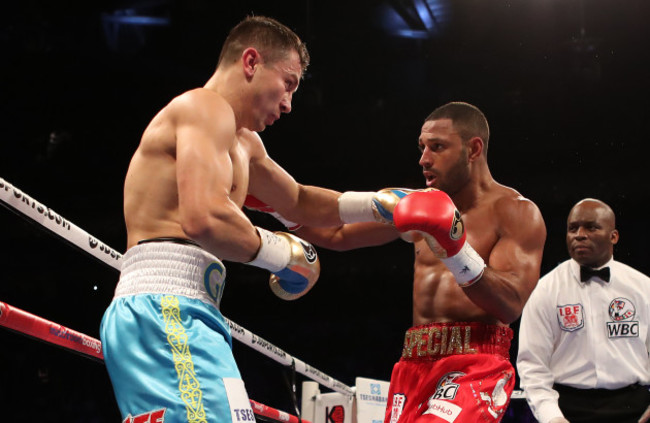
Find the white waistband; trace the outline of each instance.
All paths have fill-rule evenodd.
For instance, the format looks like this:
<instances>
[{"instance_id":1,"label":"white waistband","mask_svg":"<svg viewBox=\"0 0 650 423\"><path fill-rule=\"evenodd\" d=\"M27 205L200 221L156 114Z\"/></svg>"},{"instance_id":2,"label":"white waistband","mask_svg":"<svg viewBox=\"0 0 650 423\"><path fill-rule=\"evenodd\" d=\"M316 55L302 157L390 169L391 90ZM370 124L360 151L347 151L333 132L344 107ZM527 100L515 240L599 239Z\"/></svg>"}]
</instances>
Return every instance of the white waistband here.
<instances>
[{"instance_id":1,"label":"white waistband","mask_svg":"<svg viewBox=\"0 0 650 423\"><path fill-rule=\"evenodd\" d=\"M197 246L180 244L169 242L151 242L132 247L124 254L122 263L120 280L116 288L114 298L140 294L164 294L179 295L200 300L218 307L221 299L225 283L226 269L222 262L216 257Z\"/></svg>"}]
</instances>

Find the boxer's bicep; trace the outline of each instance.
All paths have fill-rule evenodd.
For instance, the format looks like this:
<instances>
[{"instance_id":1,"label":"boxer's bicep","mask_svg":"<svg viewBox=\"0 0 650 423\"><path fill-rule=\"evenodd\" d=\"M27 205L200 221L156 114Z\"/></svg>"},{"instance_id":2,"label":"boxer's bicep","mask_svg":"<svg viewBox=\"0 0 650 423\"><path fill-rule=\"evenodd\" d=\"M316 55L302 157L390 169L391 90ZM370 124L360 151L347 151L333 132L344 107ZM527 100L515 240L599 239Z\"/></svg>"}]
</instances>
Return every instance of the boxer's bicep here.
<instances>
[{"instance_id":1,"label":"boxer's bicep","mask_svg":"<svg viewBox=\"0 0 650 423\"><path fill-rule=\"evenodd\" d=\"M211 114L205 114L199 102L177 117L176 144L176 165L180 224L187 235L201 244L203 248L224 259L235 261L246 261L251 259L259 247L259 237L252 224L238 206L230 198L234 175L233 164L230 153L236 142L236 132L234 120L226 107L221 110L213 104Z\"/></svg>"},{"instance_id":2,"label":"boxer's bicep","mask_svg":"<svg viewBox=\"0 0 650 423\"><path fill-rule=\"evenodd\" d=\"M488 266L492 269L507 275L515 288L519 291L521 296L527 299L539 278L543 249L546 236L546 230L541 214L536 206L531 201L519 199L520 200L510 200L511 204L497 211L500 224L500 237L490 254Z\"/></svg>"},{"instance_id":3,"label":"boxer's bicep","mask_svg":"<svg viewBox=\"0 0 650 423\"><path fill-rule=\"evenodd\" d=\"M177 126L176 161L180 206L196 210L207 209L219 204L228 199L233 181L233 167L229 152L235 141L235 124L229 120L227 114L220 119L210 119L192 114L191 110L179 117Z\"/></svg>"}]
</instances>

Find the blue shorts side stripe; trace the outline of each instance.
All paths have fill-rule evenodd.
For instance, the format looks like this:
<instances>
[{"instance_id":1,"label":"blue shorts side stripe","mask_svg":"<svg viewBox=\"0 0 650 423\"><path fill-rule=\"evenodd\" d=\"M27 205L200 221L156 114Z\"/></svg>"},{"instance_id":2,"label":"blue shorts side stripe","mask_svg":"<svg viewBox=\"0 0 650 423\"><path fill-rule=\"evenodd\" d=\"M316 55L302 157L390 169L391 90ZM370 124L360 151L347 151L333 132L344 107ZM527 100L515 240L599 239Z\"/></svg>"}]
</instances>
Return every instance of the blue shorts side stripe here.
<instances>
[{"instance_id":1,"label":"blue shorts side stripe","mask_svg":"<svg viewBox=\"0 0 650 423\"><path fill-rule=\"evenodd\" d=\"M161 309L165 325L165 331L167 334L167 339L172 351L174 365L178 376L178 387L181 399L186 405L187 415L189 423L207 423L206 415L203 404L203 393L198 379L194 370L194 364L188 343L188 338L180 316L179 300L176 296L169 295L161 297Z\"/></svg>"}]
</instances>

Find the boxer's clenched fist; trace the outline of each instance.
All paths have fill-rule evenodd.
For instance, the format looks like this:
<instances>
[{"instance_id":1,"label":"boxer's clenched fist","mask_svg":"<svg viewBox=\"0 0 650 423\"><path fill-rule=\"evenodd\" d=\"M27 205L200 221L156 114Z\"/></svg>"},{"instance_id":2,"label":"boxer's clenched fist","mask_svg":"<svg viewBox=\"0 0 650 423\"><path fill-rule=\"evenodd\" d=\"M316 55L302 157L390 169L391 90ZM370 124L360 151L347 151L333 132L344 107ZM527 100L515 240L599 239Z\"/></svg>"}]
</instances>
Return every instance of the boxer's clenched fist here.
<instances>
[{"instance_id":1,"label":"boxer's clenched fist","mask_svg":"<svg viewBox=\"0 0 650 423\"><path fill-rule=\"evenodd\" d=\"M320 263L315 248L309 243L292 234L281 232L273 233L264 229L257 227L261 242L260 248L255 258L247 264L267 269L272 273L269 280L270 287L277 296L286 300L294 300L304 295L311 289L318 279L320 272Z\"/></svg>"},{"instance_id":2,"label":"boxer's clenched fist","mask_svg":"<svg viewBox=\"0 0 650 423\"><path fill-rule=\"evenodd\" d=\"M396 206L394 212L394 224L399 231L404 233L413 231L422 234L429 247L437 257L441 259L453 274L458 284L464 287L471 285L482 277L485 267L485 263L478 253L466 242L466 236L461 216L450 197L444 192L437 190L431 190L426 192L416 192L403 198Z\"/></svg>"}]
</instances>

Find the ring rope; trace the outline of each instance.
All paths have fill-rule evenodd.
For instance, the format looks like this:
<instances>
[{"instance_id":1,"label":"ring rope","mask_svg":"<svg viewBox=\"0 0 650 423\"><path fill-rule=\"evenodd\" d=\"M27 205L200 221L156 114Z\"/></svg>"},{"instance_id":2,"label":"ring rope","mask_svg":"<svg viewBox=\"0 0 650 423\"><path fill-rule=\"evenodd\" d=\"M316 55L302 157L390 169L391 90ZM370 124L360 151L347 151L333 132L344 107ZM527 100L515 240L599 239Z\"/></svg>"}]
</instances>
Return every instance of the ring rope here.
<instances>
[{"instance_id":1,"label":"ring rope","mask_svg":"<svg viewBox=\"0 0 650 423\"><path fill-rule=\"evenodd\" d=\"M56 323L45 319L0 301L0 325L12 330L49 343L65 348L89 358L102 362L104 360L101 341L99 340Z\"/></svg>"},{"instance_id":2,"label":"ring rope","mask_svg":"<svg viewBox=\"0 0 650 423\"><path fill-rule=\"evenodd\" d=\"M97 339L12 306L0 300L0 325L12 330L29 336L64 348L96 361L103 362L102 342ZM275 421L291 423L311 423L285 412L249 399L252 408L254 413Z\"/></svg>"},{"instance_id":3,"label":"ring rope","mask_svg":"<svg viewBox=\"0 0 650 423\"><path fill-rule=\"evenodd\" d=\"M0 203L21 216L39 224L43 228L57 235L68 243L106 264L119 272L122 258L122 254L110 247L60 215L52 209L41 203L0 177ZM227 318L233 338L274 360L286 366L294 365L297 372L337 392L350 396L354 396L354 389L296 358L281 349Z\"/></svg>"}]
</instances>

